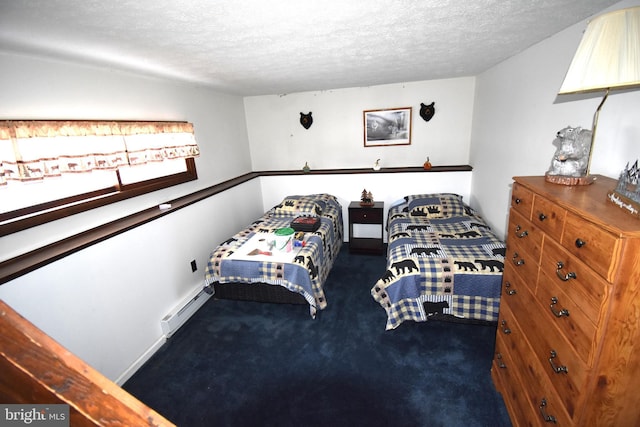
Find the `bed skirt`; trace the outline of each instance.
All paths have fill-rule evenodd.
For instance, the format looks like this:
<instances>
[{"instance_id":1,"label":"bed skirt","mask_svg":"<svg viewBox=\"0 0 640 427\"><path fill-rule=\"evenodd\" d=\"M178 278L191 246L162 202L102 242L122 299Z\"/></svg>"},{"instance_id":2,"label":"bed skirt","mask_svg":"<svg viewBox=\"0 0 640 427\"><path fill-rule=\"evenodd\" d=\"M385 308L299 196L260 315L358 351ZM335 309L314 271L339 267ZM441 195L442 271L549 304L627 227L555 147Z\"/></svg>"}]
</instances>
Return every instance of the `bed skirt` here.
<instances>
[{"instance_id":1,"label":"bed skirt","mask_svg":"<svg viewBox=\"0 0 640 427\"><path fill-rule=\"evenodd\" d=\"M249 301L273 303L292 304L304 305L308 303L302 294L290 291L282 286L266 284L267 283L223 283L215 282L210 285L214 288L213 297L217 299L225 299Z\"/></svg>"}]
</instances>

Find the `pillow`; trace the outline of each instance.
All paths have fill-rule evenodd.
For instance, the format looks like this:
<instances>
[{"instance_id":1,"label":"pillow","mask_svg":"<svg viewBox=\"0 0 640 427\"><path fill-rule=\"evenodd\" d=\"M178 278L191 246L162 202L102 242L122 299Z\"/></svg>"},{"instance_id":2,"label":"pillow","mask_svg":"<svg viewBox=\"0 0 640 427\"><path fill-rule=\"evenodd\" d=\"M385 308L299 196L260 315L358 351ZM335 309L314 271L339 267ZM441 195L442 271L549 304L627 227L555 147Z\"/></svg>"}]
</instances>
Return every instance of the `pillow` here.
<instances>
[{"instance_id":1,"label":"pillow","mask_svg":"<svg viewBox=\"0 0 640 427\"><path fill-rule=\"evenodd\" d=\"M469 216L469 208L462 200L462 196L450 193L437 193L435 194L426 194L406 196L405 199L408 205L408 213L410 217L437 218L448 218L454 216Z\"/></svg>"},{"instance_id":2,"label":"pillow","mask_svg":"<svg viewBox=\"0 0 640 427\"><path fill-rule=\"evenodd\" d=\"M304 216L308 216L313 217L322 215L322 205L309 196L287 196L282 202L271 209L270 214L275 217Z\"/></svg>"}]
</instances>

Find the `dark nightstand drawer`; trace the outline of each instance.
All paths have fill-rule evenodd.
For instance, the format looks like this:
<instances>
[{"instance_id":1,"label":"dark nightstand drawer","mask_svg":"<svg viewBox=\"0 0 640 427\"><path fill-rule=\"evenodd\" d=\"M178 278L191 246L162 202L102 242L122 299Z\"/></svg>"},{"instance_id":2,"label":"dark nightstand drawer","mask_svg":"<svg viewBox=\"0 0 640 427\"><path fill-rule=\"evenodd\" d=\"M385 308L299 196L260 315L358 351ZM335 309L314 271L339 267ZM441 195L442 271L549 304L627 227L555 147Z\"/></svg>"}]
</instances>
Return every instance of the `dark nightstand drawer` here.
<instances>
[{"instance_id":1,"label":"dark nightstand drawer","mask_svg":"<svg viewBox=\"0 0 640 427\"><path fill-rule=\"evenodd\" d=\"M359 208L349 210L349 216L352 222L356 223L367 224L378 224L382 223L383 213L382 209L375 208L373 207L369 208L365 207L357 207Z\"/></svg>"}]
</instances>

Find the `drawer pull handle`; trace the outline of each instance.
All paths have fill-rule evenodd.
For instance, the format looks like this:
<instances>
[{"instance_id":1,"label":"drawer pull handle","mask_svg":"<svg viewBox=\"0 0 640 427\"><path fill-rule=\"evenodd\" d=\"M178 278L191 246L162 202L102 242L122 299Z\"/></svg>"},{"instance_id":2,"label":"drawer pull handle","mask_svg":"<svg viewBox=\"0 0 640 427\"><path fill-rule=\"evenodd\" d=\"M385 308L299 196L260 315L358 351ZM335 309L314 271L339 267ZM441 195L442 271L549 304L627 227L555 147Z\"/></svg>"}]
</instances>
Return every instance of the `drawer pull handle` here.
<instances>
[{"instance_id":1,"label":"drawer pull handle","mask_svg":"<svg viewBox=\"0 0 640 427\"><path fill-rule=\"evenodd\" d=\"M586 243L586 242L579 238L575 240L575 246L578 248L582 248Z\"/></svg>"},{"instance_id":2,"label":"drawer pull handle","mask_svg":"<svg viewBox=\"0 0 640 427\"><path fill-rule=\"evenodd\" d=\"M519 204L523 201L519 198L516 198L515 200L515 204Z\"/></svg>"},{"instance_id":3,"label":"drawer pull handle","mask_svg":"<svg viewBox=\"0 0 640 427\"><path fill-rule=\"evenodd\" d=\"M549 362L551 366L555 373L568 373L568 369L565 365L556 366L553 359L557 358L557 354L554 350L550 350L550 355Z\"/></svg>"},{"instance_id":4,"label":"drawer pull handle","mask_svg":"<svg viewBox=\"0 0 640 427\"><path fill-rule=\"evenodd\" d=\"M556 311L554 307L558 302L558 301L557 297L553 296L555 297L551 297L551 300L550 309L555 316L559 318L564 316L568 317L569 315L569 310L567 309L563 309L559 311Z\"/></svg>"},{"instance_id":5,"label":"drawer pull handle","mask_svg":"<svg viewBox=\"0 0 640 427\"><path fill-rule=\"evenodd\" d=\"M506 325L506 320L502 320L501 324L503 327L503 333L509 335L507 334L511 334L511 329L509 329Z\"/></svg>"},{"instance_id":6,"label":"drawer pull handle","mask_svg":"<svg viewBox=\"0 0 640 427\"><path fill-rule=\"evenodd\" d=\"M547 415L545 408L546 408L547 403L545 398L543 398L539 406L540 413L544 421L544 422L551 423L557 423L557 421L555 417L551 415Z\"/></svg>"},{"instance_id":7,"label":"drawer pull handle","mask_svg":"<svg viewBox=\"0 0 640 427\"><path fill-rule=\"evenodd\" d=\"M524 259L515 260L519 257L519 256L517 252L515 252L512 258L512 262L517 266L520 266L525 264L525 263Z\"/></svg>"},{"instance_id":8,"label":"drawer pull handle","mask_svg":"<svg viewBox=\"0 0 640 427\"><path fill-rule=\"evenodd\" d=\"M566 274L564 274L560 271L563 269L564 265L562 261L558 261L557 264L557 268L556 273L559 278L563 281L567 281L571 279L577 279L577 274L574 272L570 272Z\"/></svg>"},{"instance_id":9,"label":"drawer pull handle","mask_svg":"<svg viewBox=\"0 0 640 427\"><path fill-rule=\"evenodd\" d=\"M547 219L547 216L542 213L539 214L539 220L541 221L545 221L543 220Z\"/></svg>"},{"instance_id":10,"label":"drawer pull handle","mask_svg":"<svg viewBox=\"0 0 640 427\"><path fill-rule=\"evenodd\" d=\"M504 363L502 359L502 354L500 353L496 353L496 359L498 360L498 364L499 368L506 369L506 365Z\"/></svg>"},{"instance_id":11,"label":"drawer pull handle","mask_svg":"<svg viewBox=\"0 0 640 427\"><path fill-rule=\"evenodd\" d=\"M516 236L519 238L523 238L527 236L528 235L528 231L524 230L524 231L520 233L518 232L522 229L520 225L517 225L516 228L515 233L516 231Z\"/></svg>"},{"instance_id":12,"label":"drawer pull handle","mask_svg":"<svg viewBox=\"0 0 640 427\"><path fill-rule=\"evenodd\" d=\"M508 289L507 292L508 295L514 295L518 292L514 289ZM511 287L511 283L507 281L505 283L505 288L509 288Z\"/></svg>"}]
</instances>

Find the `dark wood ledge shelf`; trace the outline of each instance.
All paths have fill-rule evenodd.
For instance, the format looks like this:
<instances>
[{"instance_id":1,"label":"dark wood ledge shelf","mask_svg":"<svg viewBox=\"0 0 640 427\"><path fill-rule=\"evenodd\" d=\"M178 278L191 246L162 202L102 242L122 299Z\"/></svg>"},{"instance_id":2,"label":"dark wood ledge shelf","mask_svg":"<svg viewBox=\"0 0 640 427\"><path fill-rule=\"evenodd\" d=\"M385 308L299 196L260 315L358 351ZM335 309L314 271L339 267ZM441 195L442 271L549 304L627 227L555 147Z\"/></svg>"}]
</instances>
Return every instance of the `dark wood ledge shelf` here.
<instances>
[{"instance_id":1,"label":"dark wood ledge shelf","mask_svg":"<svg viewBox=\"0 0 640 427\"><path fill-rule=\"evenodd\" d=\"M167 209L161 209L157 206L152 207L69 237L7 260L0 262L0 285L5 283L76 252L166 215L258 177L266 176L311 175L360 174L364 173L451 172L472 171L472 167L468 165L456 165L452 166L434 166L429 170L425 170L421 167L411 167L381 168L378 172L370 168L348 169L324 169L305 172L301 170L289 170L250 172L185 196L166 202L172 206Z\"/></svg>"},{"instance_id":2,"label":"dark wood ledge shelf","mask_svg":"<svg viewBox=\"0 0 640 427\"><path fill-rule=\"evenodd\" d=\"M426 170L422 167L404 167L382 168L376 172L371 168L336 169L321 169L317 170L311 169L308 173L301 170L261 171L256 173L261 176L299 175L318 175L341 174L365 174L374 173L378 174L383 173L408 173L423 172L427 173L438 172L457 172L472 171L472 167L469 165L453 165L449 166L434 166L430 169Z\"/></svg>"}]
</instances>

